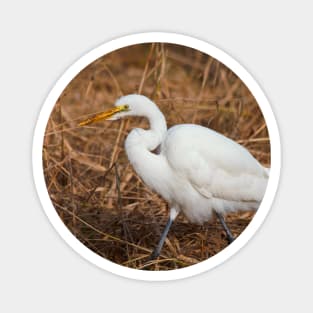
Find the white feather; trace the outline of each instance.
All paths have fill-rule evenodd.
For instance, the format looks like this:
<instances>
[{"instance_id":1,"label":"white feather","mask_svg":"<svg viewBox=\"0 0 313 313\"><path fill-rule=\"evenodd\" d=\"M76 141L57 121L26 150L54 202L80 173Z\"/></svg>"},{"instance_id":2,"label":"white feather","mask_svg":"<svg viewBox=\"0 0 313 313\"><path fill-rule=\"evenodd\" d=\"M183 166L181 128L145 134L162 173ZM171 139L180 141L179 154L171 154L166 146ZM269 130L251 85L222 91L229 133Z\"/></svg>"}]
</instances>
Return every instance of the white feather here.
<instances>
[{"instance_id":1,"label":"white feather","mask_svg":"<svg viewBox=\"0 0 313 313\"><path fill-rule=\"evenodd\" d=\"M198 125L190 124L177 125L167 130L165 118L157 106L146 97L138 95L130 95L120 98L115 105L127 104L130 111L118 113L118 118L135 115L147 117L150 123L150 130L136 129L132 130L126 139L125 146L128 157L135 170L147 185L158 193L169 203L170 207L183 212L190 221L196 223L202 223L210 218L214 209L220 213L239 210L257 209L264 195L269 174L269 169L264 168L245 148L228 138L212 130ZM161 143L160 154L156 155L152 151L157 148Z\"/></svg>"}]
</instances>

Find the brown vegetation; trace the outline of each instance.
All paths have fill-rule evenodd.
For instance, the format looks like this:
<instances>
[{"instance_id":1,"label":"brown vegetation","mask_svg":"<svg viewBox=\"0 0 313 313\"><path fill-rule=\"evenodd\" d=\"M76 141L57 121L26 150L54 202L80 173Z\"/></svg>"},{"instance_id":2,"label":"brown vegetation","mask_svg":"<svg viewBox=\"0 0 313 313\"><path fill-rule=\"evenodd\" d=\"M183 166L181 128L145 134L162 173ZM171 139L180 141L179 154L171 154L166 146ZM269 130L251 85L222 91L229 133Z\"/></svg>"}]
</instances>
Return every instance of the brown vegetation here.
<instances>
[{"instance_id":1,"label":"brown vegetation","mask_svg":"<svg viewBox=\"0 0 313 313\"><path fill-rule=\"evenodd\" d=\"M60 217L73 234L84 244L96 253L116 263L137 269L158 270L166 270L185 267L206 259L228 246L225 234L218 220L213 220L202 226L193 225L180 215L172 227L159 259L149 263L147 258L157 243L168 217L167 203L147 188L133 170L127 160L123 146L125 137L132 127L148 128L147 120L140 118L134 118L120 122L109 121L97 123L87 127L80 128L77 123L91 114L110 108L119 96L131 93L141 93L153 99L159 106L166 117L169 127L181 123L196 123L216 130L244 145L264 166L269 166L270 158L270 149L266 125L261 112L254 98L239 78L231 71L215 59L198 51L182 46L158 43L137 45L121 49L102 57L91 64L77 75L62 93L51 114L46 130L43 152L43 161L46 182L50 197ZM226 219L235 236L239 236L253 217L253 213L247 212L227 215Z\"/></svg>"}]
</instances>

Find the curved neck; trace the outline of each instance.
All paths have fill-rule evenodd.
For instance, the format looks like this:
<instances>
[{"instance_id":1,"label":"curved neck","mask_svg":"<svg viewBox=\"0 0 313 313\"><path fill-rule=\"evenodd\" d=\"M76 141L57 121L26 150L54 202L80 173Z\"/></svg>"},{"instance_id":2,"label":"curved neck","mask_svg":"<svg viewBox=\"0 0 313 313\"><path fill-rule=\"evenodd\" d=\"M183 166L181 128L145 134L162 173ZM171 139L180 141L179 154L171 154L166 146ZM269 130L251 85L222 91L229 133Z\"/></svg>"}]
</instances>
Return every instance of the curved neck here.
<instances>
[{"instance_id":1,"label":"curved neck","mask_svg":"<svg viewBox=\"0 0 313 313\"><path fill-rule=\"evenodd\" d=\"M154 109L147 113L146 118L148 118L150 126L150 129L146 132L153 136L154 137L156 137L158 142L154 148L151 149L155 149L163 140L166 134L167 130L167 126L166 121L163 115L159 109L155 105Z\"/></svg>"},{"instance_id":2,"label":"curved neck","mask_svg":"<svg viewBox=\"0 0 313 313\"><path fill-rule=\"evenodd\" d=\"M126 139L125 144L126 151L132 148L136 147L141 149L145 149L149 151L153 151L155 149L161 144L164 139L166 135L167 130L167 126L166 121L163 115L156 105L155 107L150 107L150 110L144 114L139 115L145 117L149 120L150 128L146 130L138 128L133 129L129 134Z\"/></svg>"},{"instance_id":3,"label":"curved neck","mask_svg":"<svg viewBox=\"0 0 313 313\"><path fill-rule=\"evenodd\" d=\"M156 107L144 116L149 119L150 129L146 130L138 128L133 129L126 138L125 145L125 149L129 160L135 170L148 186L152 187L156 190L159 190L159 185L163 184L165 178L160 177L160 172L169 172L166 167L167 166L164 157L161 155L157 155L151 152L159 146L165 138L167 130L166 120L160 110Z\"/></svg>"}]
</instances>

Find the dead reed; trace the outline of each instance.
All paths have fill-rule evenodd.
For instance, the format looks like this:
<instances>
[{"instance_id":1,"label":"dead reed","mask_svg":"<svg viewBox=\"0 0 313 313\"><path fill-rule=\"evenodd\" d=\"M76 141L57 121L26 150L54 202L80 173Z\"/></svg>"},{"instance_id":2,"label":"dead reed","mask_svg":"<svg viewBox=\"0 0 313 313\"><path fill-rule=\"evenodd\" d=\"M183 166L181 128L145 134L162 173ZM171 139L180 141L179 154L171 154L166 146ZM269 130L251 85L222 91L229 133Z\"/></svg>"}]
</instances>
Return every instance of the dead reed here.
<instances>
[{"instance_id":1,"label":"dead reed","mask_svg":"<svg viewBox=\"0 0 313 313\"><path fill-rule=\"evenodd\" d=\"M144 185L128 163L123 147L125 136L132 127L148 128L147 120L136 118L120 122L104 122L81 128L77 126L78 122L90 114L109 108L120 95L132 93L141 93L153 99L159 106L166 117L169 127L181 123L196 123L216 130L244 145L263 165L270 166L270 145L265 121L255 99L240 79L221 63L209 56L192 49L178 45L154 43L137 45L121 49L102 57L91 64L75 77L60 96L51 114L46 130L43 151L43 159L45 178L50 197L60 217L73 234L84 244L96 253L116 263L137 269L156 270L170 270L195 264L212 256L227 246L227 240L220 224L215 219L202 226L190 224L182 215L177 219L168 236L160 258L147 264L147 258L156 244L168 217L166 203ZM240 235L253 217L253 213L246 212L227 215L227 221L236 236Z\"/></svg>"}]
</instances>

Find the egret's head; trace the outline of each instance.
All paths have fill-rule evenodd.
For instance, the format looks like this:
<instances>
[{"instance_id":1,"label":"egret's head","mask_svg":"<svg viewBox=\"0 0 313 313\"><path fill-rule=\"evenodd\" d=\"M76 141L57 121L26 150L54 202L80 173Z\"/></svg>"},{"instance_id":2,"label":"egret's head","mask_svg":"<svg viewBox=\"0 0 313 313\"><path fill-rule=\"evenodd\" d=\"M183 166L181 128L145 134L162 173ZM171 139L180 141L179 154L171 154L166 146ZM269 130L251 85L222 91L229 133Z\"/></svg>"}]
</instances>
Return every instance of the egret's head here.
<instances>
[{"instance_id":1,"label":"egret's head","mask_svg":"<svg viewBox=\"0 0 313 313\"><path fill-rule=\"evenodd\" d=\"M80 126L84 126L98 121L105 120L116 120L128 116L147 116L148 112L152 109L156 107L156 106L151 100L144 96L140 95L133 94L131 95L123 96L116 101L114 107L107 111L100 113L93 117L83 121L79 123Z\"/></svg>"}]
</instances>

